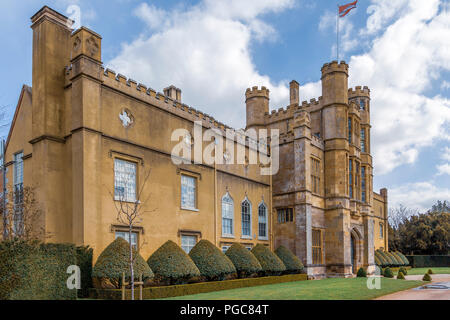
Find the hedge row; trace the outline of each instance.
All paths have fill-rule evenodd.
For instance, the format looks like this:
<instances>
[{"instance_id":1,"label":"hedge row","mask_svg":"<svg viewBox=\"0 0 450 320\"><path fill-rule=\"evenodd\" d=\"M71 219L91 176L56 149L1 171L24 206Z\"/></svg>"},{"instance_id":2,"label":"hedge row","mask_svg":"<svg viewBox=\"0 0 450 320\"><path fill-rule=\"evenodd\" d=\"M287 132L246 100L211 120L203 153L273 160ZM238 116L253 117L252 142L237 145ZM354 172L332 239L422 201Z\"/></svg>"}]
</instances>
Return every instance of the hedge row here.
<instances>
[{"instance_id":1,"label":"hedge row","mask_svg":"<svg viewBox=\"0 0 450 320\"><path fill-rule=\"evenodd\" d=\"M450 255L408 255L406 257L410 264L413 268L434 267L449 267L450 265Z\"/></svg>"},{"instance_id":2,"label":"hedge row","mask_svg":"<svg viewBox=\"0 0 450 320\"><path fill-rule=\"evenodd\" d=\"M402 253L398 252L388 252L379 249L375 251L375 264L383 268L390 267L394 267L405 266L409 265L408 261L404 255Z\"/></svg>"},{"instance_id":3,"label":"hedge row","mask_svg":"<svg viewBox=\"0 0 450 320\"><path fill-rule=\"evenodd\" d=\"M255 286L307 280L307 274L293 274L280 276L256 278L238 279L221 281L207 282L168 286L143 288L143 299L158 299L203 293L213 292L214 291L227 290ZM90 297L94 299L121 300L122 296L122 291L117 289L90 289ZM130 299L131 294L130 290L126 290L126 299Z\"/></svg>"},{"instance_id":4,"label":"hedge row","mask_svg":"<svg viewBox=\"0 0 450 320\"><path fill-rule=\"evenodd\" d=\"M208 281L219 281L237 278L249 278L261 276L274 276L284 274L294 274L302 272L303 266L298 258L293 255L288 249L281 247L277 250L278 256L265 246L257 245L250 251L240 244L236 243L231 246L225 254L210 242L206 240L202 240L187 254L176 244L172 241L168 241L164 244L149 257L146 264L139 254L135 254L136 258L135 277L142 273L144 274L144 287L176 285ZM121 279L123 272L130 280L129 267L129 245L125 240L118 238L102 252L93 270L94 287L100 289L120 289ZM285 267L285 262L289 267Z\"/></svg>"},{"instance_id":5,"label":"hedge row","mask_svg":"<svg viewBox=\"0 0 450 320\"><path fill-rule=\"evenodd\" d=\"M77 298L77 290L70 290L67 286L67 280L69 276L66 272L68 267L72 265L77 265L77 250L75 246L71 244L43 244L36 242L27 242L15 240L0 242L0 300L64 300Z\"/></svg>"}]
</instances>

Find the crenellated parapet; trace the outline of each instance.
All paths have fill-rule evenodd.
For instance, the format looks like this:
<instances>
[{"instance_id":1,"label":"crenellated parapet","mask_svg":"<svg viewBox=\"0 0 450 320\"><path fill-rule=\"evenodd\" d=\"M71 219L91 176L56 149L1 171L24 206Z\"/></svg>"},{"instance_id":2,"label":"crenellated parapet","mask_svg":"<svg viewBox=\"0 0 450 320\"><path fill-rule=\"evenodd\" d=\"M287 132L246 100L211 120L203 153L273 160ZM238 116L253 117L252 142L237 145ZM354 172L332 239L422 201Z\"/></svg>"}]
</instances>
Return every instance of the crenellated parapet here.
<instances>
[{"instance_id":1,"label":"crenellated parapet","mask_svg":"<svg viewBox=\"0 0 450 320\"><path fill-rule=\"evenodd\" d=\"M255 97L260 97L269 99L270 91L270 90L263 86L262 86L260 90L257 86L255 86L250 89L249 87L246 91L246 98L247 100Z\"/></svg>"},{"instance_id":2,"label":"crenellated parapet","mask_svg":"<svg viewBox=\"0 0 450 320\"><path fill-rule=\"evenodd\" d=\"M345 61L341 61L339 64L338 61L332 61L332 62L324 64L321 70L322 74L322 77L328 74L338 72L343 72L347 74L348 76L348 72L349 68L348 65Z\"/></svg>"},{"instance_id":3,"label":"crenellated parapet","mask_svg":"<svg viewBox=\"0 0 450 320\"><path fill-rule=\"evenodd\" d=\"M139 99L178 115L190 121L202 121L206 127L220 129L224 134L226 129L235 130L230 127L218 121L213 117L187 105L162 93L158 92L150 87L125 76L108 68L102 70L104 85L111 87L116 90L129 94ZM70 79L71 68L66 68L66 78Z\"/></svg>"},{"instance_id":4,"label":"crenellated parapet","mask_svg":"<svg viewBox=\"0 0 450 320\"><path fill-rule=\"evenodd\" d=\"M349 88L348 91L348 95L349 99L360 97L365 97L370 98L370 90L367 86L361 87L362 86L357 86L353 89L354 88Z\"/></svg>"}]
</instances>

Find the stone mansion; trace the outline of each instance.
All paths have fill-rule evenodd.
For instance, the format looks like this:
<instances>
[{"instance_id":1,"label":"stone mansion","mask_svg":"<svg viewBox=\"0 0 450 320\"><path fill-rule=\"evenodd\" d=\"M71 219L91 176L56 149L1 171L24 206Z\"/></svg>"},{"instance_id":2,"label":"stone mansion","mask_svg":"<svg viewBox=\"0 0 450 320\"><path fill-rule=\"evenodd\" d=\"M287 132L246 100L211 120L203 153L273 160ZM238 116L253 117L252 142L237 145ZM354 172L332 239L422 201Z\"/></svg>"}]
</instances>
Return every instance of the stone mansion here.
<instances>
[{"instance_id":1,"label":"stone mansion","mask_svg":"<svg viewBox=\"0 0 450 320\"><path fill-rule=\"evenodd\" d=\"M171 151L177 142L171 141L171 133L179 127L193 133L194 123L200 121L204 130L214 128L223 131L230 128L203 112L183 104L180 89L170 86L161 93L102 66L101 35L84 27L72 31L72 20L45 6L32 17L33 46L32 87L23 86L8 137L4 162L7 167L7 190L21 191L24 186L33 187L42 215L42 225L52 236L48 241L88 245L94 248L94 260L115 237L123 237L136 244L145 244L138 249L145 259L167 240L173 240L187 252L201 239L207 239L225 251L231 244L238 242L249 248L262 243L274 250L281 244L293 251L305 264L308 274L319 276L350 276L360 266L374 268L374 249L387 247L387 190L383 189L377 194L373 189L373 166L371 153L370 90L366 87L348 88L348 64L335 61L325 64L321 71L322 97L301 103L297 81L290 82L290 103L285 109L269 111L270 91L264 87L253 87L245 92L247 129L279 129L279 171L273 175L261 175L260 164L173 164ZM118 222L115 204L118 193L125 194L128 202L136 201L136 194L148 195L141 222L134 227L131 239L125 234L127 227ZM149 181L143 186L142 181L150 169ZM246 154L250 152L248 143L243 143ZM232 143L234 149L239 142Z\"/></svg>"}]
</instances>

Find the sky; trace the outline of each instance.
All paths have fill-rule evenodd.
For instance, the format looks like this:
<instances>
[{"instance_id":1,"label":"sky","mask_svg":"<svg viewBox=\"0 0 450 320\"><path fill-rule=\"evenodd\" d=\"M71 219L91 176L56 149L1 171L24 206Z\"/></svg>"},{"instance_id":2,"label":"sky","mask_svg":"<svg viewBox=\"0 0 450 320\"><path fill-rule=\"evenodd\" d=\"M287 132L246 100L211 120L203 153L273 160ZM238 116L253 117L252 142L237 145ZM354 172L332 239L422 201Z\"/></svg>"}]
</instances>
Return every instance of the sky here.
<instances>
[{"instance_id":1,"label":"sky","mask_svg":"<svg viewBox=\"0 0 450 320\"><path fill-rule=\"evenodd\" d=\"M0 21L0 40L3 48L0 52L0 65L3 75L0 79L0 104L5 112L5 118L1 119L0 136L6 136L23 83L31 86L32 56L32 34L29 18L45 4L76 20L76 26L83 25L102 35L102 58L105 66L161 92L163 88L173 85L182 89L184 103L210 114L220 121L238 129L245 126L245 90L249 87L263 85L270 89L270 109L276 109L287 106L289 98L289 82L294 79L300 83L300 101L309 100L321 96L320 71L323 64L336 59L336 13L338 4L346 4L346 0L193 0L187 1L160 0L1 0L0 9L5 13ZM450 200L450 0L359 0L356 8L340 21L340 60L345 60L350 66L349 87L368 86L371 90L371 146L374 164L374 191L387 187L389 194L389 207L401 205L424 211L438 200Z\"/></svg>"}]
</instances>

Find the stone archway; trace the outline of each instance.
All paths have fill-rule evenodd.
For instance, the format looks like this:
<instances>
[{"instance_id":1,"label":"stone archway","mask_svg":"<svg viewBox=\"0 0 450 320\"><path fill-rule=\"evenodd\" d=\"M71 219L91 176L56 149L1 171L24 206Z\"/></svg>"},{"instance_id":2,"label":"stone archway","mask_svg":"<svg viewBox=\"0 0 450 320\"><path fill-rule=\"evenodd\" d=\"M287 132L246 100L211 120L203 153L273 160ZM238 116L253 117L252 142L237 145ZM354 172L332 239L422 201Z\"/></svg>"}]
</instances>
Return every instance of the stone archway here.
<instances>
[{"instance_id":1,"label":"stone archway","mask_svg":"<svg viewBox=\"0 0 450 320\"><path fill-rule=\"evenodd\" d=\"M351 231L350 236L350 243L351 257L352 271L355 275L356 274L358 269L362 266L363 256L362 258L363 248L363 239L359 231L355 228L354 227Z\"/></svg>"}]
</instances>

